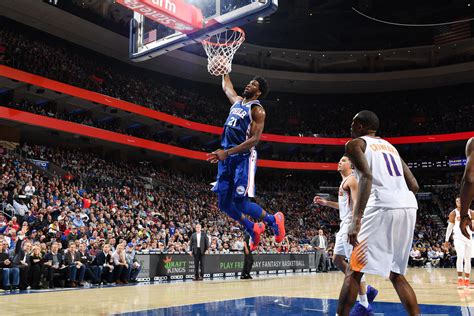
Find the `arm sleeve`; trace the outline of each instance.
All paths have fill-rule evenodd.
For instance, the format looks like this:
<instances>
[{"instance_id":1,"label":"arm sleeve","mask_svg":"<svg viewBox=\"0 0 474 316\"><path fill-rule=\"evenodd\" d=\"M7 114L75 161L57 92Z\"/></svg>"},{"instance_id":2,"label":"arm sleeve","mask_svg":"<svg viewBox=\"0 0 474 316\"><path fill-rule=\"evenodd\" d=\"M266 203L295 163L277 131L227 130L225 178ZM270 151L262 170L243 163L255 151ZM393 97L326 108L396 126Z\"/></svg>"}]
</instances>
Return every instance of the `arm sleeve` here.
<instances>
[{"instance_id":1,"label":"arm sleeve","mask_svg":"<svg viewBox=\"0 0 474 316\"><path fill-rule=\"evenodd\" d=\"M448 242L453 231L454 225L453 223L449 222L448 225L446 233L445 241Z\"/></svg>"}]
</instances>

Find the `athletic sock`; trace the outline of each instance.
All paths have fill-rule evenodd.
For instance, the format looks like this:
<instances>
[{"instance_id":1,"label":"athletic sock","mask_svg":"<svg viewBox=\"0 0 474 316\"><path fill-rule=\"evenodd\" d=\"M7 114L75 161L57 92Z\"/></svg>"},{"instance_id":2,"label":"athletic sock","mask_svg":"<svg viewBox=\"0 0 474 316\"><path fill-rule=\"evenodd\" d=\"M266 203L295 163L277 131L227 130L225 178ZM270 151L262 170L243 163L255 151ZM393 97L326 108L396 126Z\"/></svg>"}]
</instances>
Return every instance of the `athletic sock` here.
<instances>
[{"instance_id":1,"label":"athletic sock","mask_svg":"<svg viewBox=\"0 0 474 316\"><path fill-rule=\"evenodd\" d=\"M263 219L265 222L271 225L273 225L275 223L275 219L274 215L272 215L267 212Z\"/></svg>"},{"instance_id":2,"label":"athletic sock","mask_svg":"<svg viewBox=\"0 0 474 316\"><path fill-rule=\"evenodd\" d=\"M365 294L361 295L359 295L359 303L365 307L366 308L368 308L369 304L367 297L367 295Z\"/></svg>"},{"instance_id":3,"label":"athletic sock","mask_svg":"<svg viewBox=\"0 0 474 316\"><path fill-rule=\"evenodd\" d=\"M237 210L241 212L246 214L255 219L259 219L262 218L265 222L271 225L275 224L275 220L274 216L267 213L266 214L263 218L262 217L263 212L264 212L263 208L259 205L255 203L249 201L247 197L241 197L243 198L238 198L234 199L234 204Z\"/></svg>"}]
</instances>

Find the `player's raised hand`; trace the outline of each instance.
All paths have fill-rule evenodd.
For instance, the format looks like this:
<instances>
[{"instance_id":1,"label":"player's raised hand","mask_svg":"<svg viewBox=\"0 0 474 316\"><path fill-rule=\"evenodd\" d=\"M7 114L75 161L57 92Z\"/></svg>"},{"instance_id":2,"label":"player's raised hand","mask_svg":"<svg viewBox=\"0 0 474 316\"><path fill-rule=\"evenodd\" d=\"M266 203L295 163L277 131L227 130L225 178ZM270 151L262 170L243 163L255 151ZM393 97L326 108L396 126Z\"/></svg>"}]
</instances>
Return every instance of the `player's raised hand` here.
<instances>
[{"instance_id":1,"label":"player's raised hand","mask_svg":"<svg viewBox=\"0 0 474 316\"><path fill-rule=\"evenodd\" d=\"M324 206L328 205L327 204L327 200L323 198L322 198L319 196L315 196L313 200L314 205L315 204L318 204Z\"/></svg>"}]
</instances>

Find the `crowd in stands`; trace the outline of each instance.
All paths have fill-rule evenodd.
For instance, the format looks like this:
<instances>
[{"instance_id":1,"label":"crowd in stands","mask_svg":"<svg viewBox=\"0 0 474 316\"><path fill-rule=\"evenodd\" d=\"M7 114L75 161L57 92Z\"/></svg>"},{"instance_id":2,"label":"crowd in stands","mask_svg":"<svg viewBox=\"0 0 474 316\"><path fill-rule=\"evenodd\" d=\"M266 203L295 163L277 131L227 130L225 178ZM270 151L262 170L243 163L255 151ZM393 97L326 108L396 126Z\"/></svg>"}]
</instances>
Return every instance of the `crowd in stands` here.
<instances>
[{"instance_id":1,"label":"crowd in stands","mask_svg":"<svg viewBox=\"0 0 474 316\"><path fill-rule=\"evenodd\" d=\"M165 128L151 128L147 126L138 124L138 127L130 128L126 126L134 126L134 122L123 120L109 116L104 120L100 117L94 118L93 113L79 108L73 110L62 108L54 101L47 102L35 103L26 99L14 100L13 96L2 98L7 101L3 104L7 107L42 115L49 117L73 122L112 131L126 135L133 136L180 147L199 151L210 152L219 148L221 142L217 141L204 140L200 140L197 136L187 135L180 137L174 134ZM277 149L270 142L260 142L257 148L259 158L275 160L305 162L337 162L342 154L343 146L339 147L339 150L329 149L323 146L316 148L306 145L298 145L290 144ZM464 148L463 144L451 148L449 157L444 156L441 152L439 145L434 144L429 147L419 147L417 143L410 145L401 145L397 146L400 153L406 162L429 161L433 161L444 160L448 158L459 157L463 155Z\"/></svg>"},{"instance_id":2,"label":"crowd in stands","mask_svg":"<svg viewBox=\"0 0 474 316\"><path fill-rule=\"evenodd\" d=\"M448 218L449 214L454 207L456 198L459 194L459 186L454 186L430 189L436 194L436 199L425 201L419 201L420 207L422 209L432 210L432 214L437 216L437 221L431 217L418 217L415 229L413 247L410 253L409 265L415 267L420 267L427 266L448 268L455 267L456 261L456 253L452 244L448 245L444 243ZM438 212L433 211L438 209Z\"/></svg>"},{"instance_id":3,"label":"crowd in stands","mask_svg":"<svg viewBox=\"0 0 474 316\"><path fill-rule=\"evenodd\" d=\"M70 121L76 123L120 133L125 135L137 137L190 149L204 151L209 151L217 149L219 144L215 143L215 147L209 148L200 143L196 137L186 138L182 140L178 137L173 137L172 133L164 131L163 129L151 129L145 126L141 126L136 128L127 128L123 126L118 118L114 118L104 121L94 119L91 111L82 111L79 113L69 113L65 110L59 110L55 102L45 102L42 106L25 99L17 101L10 101L4 105L7 107L12 108L62 120ZM132 125L129 121L127 125Z\"/></svg>"},{"instance_id":4,"label":"crowd in stands","mask_svg":"<svg viewBox=\"0 0 474 316\"><path fill-rule=\"evenodd\" d=\"M153 250L170 253L186 253L189 249L189 239L198 221L211 239L210 253L226 253L243 251L243 238L240 225L216 209L217 201L208 184L214 180L213 175L197 172L190 174L149 163L116 161L77 149L55 148L24 143L17 151L0 154L0 204L4 212L0 217L0 263L2 283L6 290L64 286L75 287L90 284L134 282L141 268L135 257L137 252ZM217 125L224 123L228 104L224 97L215 97L215 87L203 89L193 88L192 84L135 68L26 28L3 24L0 33L0 63L16 68L196 121ZM470 130L474 124L473 109L474 103L469 93L456 94L457 88L446 88L449 93L418 92L363 96L318 96L309 102L301 96L280 96L268 102L266 132L298 135L347 136L352 115L362 108L375 108L382 121L382 134L387 135L439 133ZM338 228L338 214L335 210L310 204L320 185L303 176L293 178L275 176L271 181L257 179L258 202L271 213L282 211L287 219L287 237L281 245L276 244L271 233L264 233L258 253L314 251L311 241L321 227L328 238L328 258L332 253L334 234ZM457 188L436 189L439 199L421 201L410 265L452 266L452 247L442 246L447 210L452 207ZM113 122L99 124L86 115L70 116L47 107L41 108L26 101L8 104L9 106L79 123L161 141L156 135L125 130ZM43 173L29 162L28 158L44 160L58 166L65 174L60 176ZM433 218L433 214L440 218L442 225Z\"/></svg>"},{"instance_id":5,"label":"crowd in stands","mask_svg":"<svg viewBox=\"0 0 474 316\"><path fill-rule=\"evenodd\" d=\"M0 219L0 238L2 245L2 255L10 258L2 263L4 286L30 287L81 286L86 281L93 284L104 283L126 283L134 280L140 268L134 260L135 252L151 250L175 253L187 253L189 238L196 223L201 223L211 239L210 253L224 253L243 250L243 237L239 225L228 218L216 208L216 199L206 184L212 179L203 180L203 175L185 175L166 169L156 169L150 165L108 161L80 150L69 150L24 144L18 154L9 153L0 157L2 178L0 182L1 202L6 213ZM310 241L316 228L325 225L330 229L337 227L337 213L326 210L315 214L308 204L316 188L308 183L289 183L282 180L262 189L261 197L268 210L284 210L288 219L288 237L282 245L275 245L271 232L263 238L259 252L299 252L311 250ZM47 177L39 172L26 158L45 160L60 167L66 173L61 177ZM300 188L288 197L289 188Z\"/></svg>"},{"instance_id":6,"label":"crowd in stands","mask_svg":"<svg viewBox=\"0 0 474 316\"><path fill-rule=\"evenodd\" d=\"M220 126L225 121L229 105L223 93L215 93L220 90L220 85L210 86L167 76L128 65L10 21L6 22L4 18L0 32L0 63L42 76L80 87L195 121ZM378 113L381 120L381 136L412 135L455 132L471 130L474 123L474 101L471 93L472 85L431 90L410 91L375 94L345 95L286 95L274 93L263 103L267 112L265 132L290 135L316 135L322 137L348 137L351 120L354 114L361 109L371 109Z\"/></svg>"},{"instance_id":7,"label":"crowd in stands","mask_svg":"<svg viewBox=\"0 0 474 316\"><path fill-rule=\"evenodd\" d=\"M75 111L69 113L65 110L60 110L55 102L46 102L40 105L34 103L25 99L15 101L9 101L4 105L7 107L42 115L53 118L59 119L112 131L126 135L133 136L193 150L210 152L220 147L220 142L199 141L198 137L177 137L163 129L152 129L145 126L141 126L137 128L128 128L124 127L120 119L111 119L106 121L94 119L91 111L82 111L78 113ZM322 162L330 162L337 161L341 153L329 154L324 151L301 152L301 148L294 152L277 153L273 151L272 146L267 147L265 142L261 142L257 148L259 154L259 158L277 160L307 162L315 161ZM133 125L130 121L126 125Z\"/></svg>"},{"instance_id":8,"label":"crowd in stands","mask_svg":"<svg viewBox=\"0 0 474 316\"><path fill-rule=\"evenodd\" d=\"M65 286L82 286L87 282L92 284L123 283L134 282L141 268L135 258L136 252L151 250L172 253L184 253L189 251L189 239L198 221L211 239L210 253L240 252L243 248L243 236L238 223L231 220L217 209L216 197L210 192L208 184L212 181L212 175L195 173L189 174L146 163L114 161L75 149L69 149L23 144L17 151L1 154L0 204L5 212L0 218L0 266L3 270L3 284L6 289L18 289ZM328 239L327 255L329 268L335 268L331 260L334 244L334 234L338 229L338 212L330 208L312 205L312 198L324 182L317 183L309 177L276 177L257 182L258 200L269 212L283 211L287 219L287 237L281 245L275 243L271 232L264 233L258 253L314 251L311 240L317 235L317 229L323 229ZM421 200L414 244L422 253L421 257L434 259L431 252L441 249L441 241L444 237L443 227L438 227L429 215L445 206ZM31 158L48 161L65 171L62 177L45 174L27 160ZM450 262L445 254L439 265L447 267ZM438 212L441 217L446 212Z\"/></svg>"}]
</instances>

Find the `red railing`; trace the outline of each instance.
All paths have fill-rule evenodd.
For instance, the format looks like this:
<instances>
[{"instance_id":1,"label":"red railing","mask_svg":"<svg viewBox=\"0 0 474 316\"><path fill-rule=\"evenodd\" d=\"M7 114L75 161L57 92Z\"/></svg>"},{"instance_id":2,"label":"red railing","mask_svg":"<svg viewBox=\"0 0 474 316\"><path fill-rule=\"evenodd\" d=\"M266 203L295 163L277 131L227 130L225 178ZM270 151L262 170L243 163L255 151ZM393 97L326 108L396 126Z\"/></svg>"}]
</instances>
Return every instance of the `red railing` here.
<instances>
[{"instance_id":1,"label":"red railing","mask_svg":"<svg viewBox=\"0 0 474 316\"><path fill-rule=\"evenodd\" d=\"M139 115L148 117L192 130L214 134L221 134L223 128L214 126L190 121L157 111L125 101L62 83L56 81L32 74L8 67L0 65L0 75L8 78L17 80L76 97L134 113ZM345 144L350 139L346 138L329 138L307 137L287 136L271 134L262 134L262 141L282 143L299 144L332 145L340 146ZM469 132L433 135L413 136L395 137L387 138L388 141L394 144L409 144L453 141L464 140L474 136L474 131Z\"/></svg>"},{"instance_id":2,"label":"red railing","mask_svg":"<svg viewBox=\"0 0 474 316\"><path fill-rule=\"evenodd\" d=\"M0 119L2 119L45 128L107 141L150 150L198 160L206 160L207 156L205 152L196 151L139 138L84 125L43 116L0 106ZM261 159L257 161L259 167L264 167L281 169L304 170L337 170L337 163L301 162L295 162L268 160Z\"/></svg>"}]
</instances>

